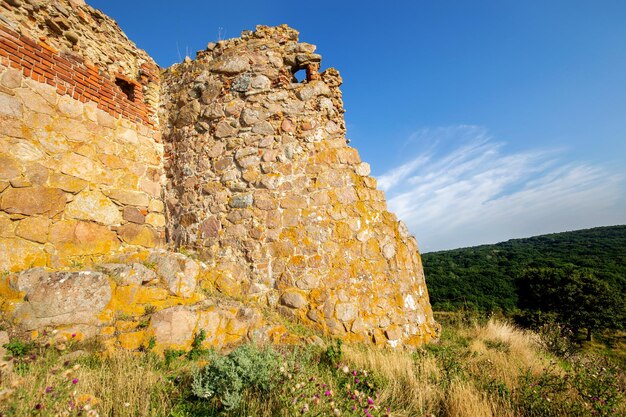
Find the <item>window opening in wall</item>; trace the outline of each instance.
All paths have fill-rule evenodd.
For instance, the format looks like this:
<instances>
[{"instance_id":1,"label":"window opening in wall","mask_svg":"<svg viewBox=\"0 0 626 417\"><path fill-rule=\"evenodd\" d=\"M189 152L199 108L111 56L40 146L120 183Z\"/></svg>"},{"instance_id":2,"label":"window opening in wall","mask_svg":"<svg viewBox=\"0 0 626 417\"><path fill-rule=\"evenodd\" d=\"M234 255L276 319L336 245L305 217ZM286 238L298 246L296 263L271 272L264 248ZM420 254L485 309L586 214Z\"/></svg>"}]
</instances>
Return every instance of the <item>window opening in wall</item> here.
<instances>
[{"instance_id":1,"label":"window opening in wall","mask_svg":"<svg viewBox=\"0 0 626 417\"><path fill-rule=\"evenodd\" d=\"M134 85L131 83L125 80L120 78L116 78L115 83L128 98L130 101L134 101L135 95L134 89Z\"/></svg>"},{"instance_id":2,"label":"window opening in wall","mask_svg":"<svg viewBox=\"0 0 626 417\"><path fill-rule=\"evenodd\" d=\"M304 68L294 68L292 71L293 77L295 82L301 83L306 80L306 69Z\"/></svg>"}]
</instances>

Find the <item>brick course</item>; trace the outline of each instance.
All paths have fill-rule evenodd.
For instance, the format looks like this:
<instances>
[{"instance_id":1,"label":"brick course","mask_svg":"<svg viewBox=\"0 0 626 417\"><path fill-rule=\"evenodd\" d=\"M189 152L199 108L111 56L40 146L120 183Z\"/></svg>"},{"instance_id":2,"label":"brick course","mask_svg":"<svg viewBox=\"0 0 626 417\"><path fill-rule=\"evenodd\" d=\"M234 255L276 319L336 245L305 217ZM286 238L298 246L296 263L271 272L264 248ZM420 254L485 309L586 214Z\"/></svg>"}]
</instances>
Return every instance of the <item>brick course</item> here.
<instances>
[{"instance_id":1,"label":"brick course","mask_svg":"<svg viewBox=\"0 0 626 417\"><path fill-rule=\"evenodd\" d=\"M33 39L0 25L0 63L4 66L15 68L21 70L25 76L37 81L56 87L58 94L63 95L68 95L82 102L91 101L97 103L99 109L103 110L115 117L122 117L139 124L154 127L155 123L156 110L145 103L141 83L122 74L116 74L115 77L134 85L134 96L132 100L115 84L115 80L98 70L95 66L84 63L82 59L75 56L60 53L54 48L42 42L37 42ZM143 83L158 81L158 66L143 64L141 78Z\"/></svg>"}]
</instances>

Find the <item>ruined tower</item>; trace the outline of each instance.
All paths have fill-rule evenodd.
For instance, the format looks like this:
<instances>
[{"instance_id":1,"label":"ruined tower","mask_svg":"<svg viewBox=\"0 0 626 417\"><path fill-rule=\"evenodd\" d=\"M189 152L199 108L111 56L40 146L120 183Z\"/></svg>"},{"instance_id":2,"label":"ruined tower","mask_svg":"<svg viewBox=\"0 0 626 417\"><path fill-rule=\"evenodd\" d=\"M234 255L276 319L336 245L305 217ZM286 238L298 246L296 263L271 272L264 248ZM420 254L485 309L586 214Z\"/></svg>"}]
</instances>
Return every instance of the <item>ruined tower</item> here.
<instances>
[{"instance_id":1,"label":"ruined tower","mask_svg":"<svg viewBox=\"0 0 626 417\"><path fill-rule=\"evenodd\" d=\"M357 151L347 145L339 73L331 68L320 72L321 60L313 45L298 42L298 32L286 26L272 27L260 26L236 39L212 43L195 58L161 71L149 57L127 40L112 19L78 1L32 2L2 1L0 27L0 161L0 269L18 271L36 265L60 268L76 262L97 262L116 252L139 252L159 247L188 251L201 259L204 273L186 279L188 292L172 291L187 303L203 299L202 288L213 287L219 294L254 304L268 305L326 333L352 341L415 346L437 336L416 241L392 213L387 211L383 192L377 189L368 164L361 161ZM305 75L300 83L294 75L301 70Z\"/></svg>"}]
</instances>

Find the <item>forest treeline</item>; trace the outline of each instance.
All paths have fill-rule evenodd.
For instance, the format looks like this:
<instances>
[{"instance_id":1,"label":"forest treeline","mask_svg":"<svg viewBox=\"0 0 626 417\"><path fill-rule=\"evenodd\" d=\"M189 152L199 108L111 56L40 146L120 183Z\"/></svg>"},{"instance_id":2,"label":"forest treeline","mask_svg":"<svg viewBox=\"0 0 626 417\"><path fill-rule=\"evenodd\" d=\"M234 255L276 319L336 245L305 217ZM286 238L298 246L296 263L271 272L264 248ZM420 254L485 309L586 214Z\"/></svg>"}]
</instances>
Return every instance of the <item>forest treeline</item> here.
<instances>
[{"instance_id":1,"label":"forest treeline","mask_svg":"<svg viewBox=\"0 0 626 417\"><path fill-rule=\"evenodd\" d=\"M523 294L528 288L529 279L535 290L542 291L541 285L545 285L554 276L575 276L569 282L580 282L584 286L601 286L597 290L604 293L607 288L618 301L626 295L626 225L620 225L544 235L522 239L516 239L496 244L427 253L422 255L427 284L433 309L441 311L456 311L462 309L473 309L483 312L501 311L506 314L536 306L528 305L528 294ZM564 284L562 280L553 280L554 288L548 288L554 295L567 290L557 286ZM576 277L589 277L585 282Z\"/></svg>"}]
</instances>

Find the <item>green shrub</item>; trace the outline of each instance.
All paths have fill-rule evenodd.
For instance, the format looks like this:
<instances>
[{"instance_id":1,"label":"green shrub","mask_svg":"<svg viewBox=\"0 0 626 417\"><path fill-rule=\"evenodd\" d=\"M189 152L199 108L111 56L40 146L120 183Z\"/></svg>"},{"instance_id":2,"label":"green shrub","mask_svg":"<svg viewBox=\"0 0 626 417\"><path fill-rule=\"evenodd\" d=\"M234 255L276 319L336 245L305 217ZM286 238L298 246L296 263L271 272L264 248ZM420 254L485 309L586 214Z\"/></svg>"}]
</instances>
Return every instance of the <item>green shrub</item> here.
<instances>
[{"instance_id":1,"label":"green shrub","mask_svg":"<svg viewBox=\"0 0 626 417\"><path fill-rule=\"evenodd\" d=\"M342 349L342 342L340 339L336 339L334 343L331 343L323 353L321 358L322 362L330 366L335 366L341 362L343 356Z\"/></svg>"},{"instance_id":2,"label":"green shrub","mask_svg":"<svg viewBox=\"0 0 626 417\"><path fill-rule=\"evenodd\" d=\"M26 343L20 340L16 339L11 339L9 343L3 345L12 356L17 357L21 357L27 355L31 351L33 347L33 343Z\"/></svg>"},{"instance_id":3,"label":"green shrub","mask_svg":"<svg viewBox=\"0 0 626 417\"><path fill-rule=\"evenodd\" d=\"M272 385L272 379L278 368L277 355L270 349L260 350L252 345L245 345L238 348L225 357L214 352L209 352L210 362L205 368L194 373L191 387L193 394L200 398L215 399L228 411L239 407L243 397L244 391L249 390L260 392L268 392Z\"/></svg>"},{"instance_id":4,"label":"green shrub","mask_svg":"<svg viewBox=\"0 0 626 417\"><path fill-rule=\"evenodd\" d=\"M166 366L169 366L173 360L185 355L185 351L181 350L166 349L164 352L164 361Z\"/></svg>"},{"instance_id":5,"label":"green shrub","mask_svg":"<svg viewBox=\"0 0 626 417\"><path fill-rule=\"evenodd\" d=\"M553 321L551 321L540 327L538 331L540 343L543 349L559 357L567 359L578 350L576 345L573 341L574 334L570 329Z\"/></svg>"},{"instance_id":6,"label":"green shrub","mask_svg":"<svg viewBox=\"0 0 626 417\"><path fill-rule=\"evenodd\" d=\"M207 350L202 348L202 344L206 338L206 333L204 329L202 329L194 335L194 338L191 344L191 348L186 357L190 360L195 360L208 352Z\"/></svg>"}]
</instances>

